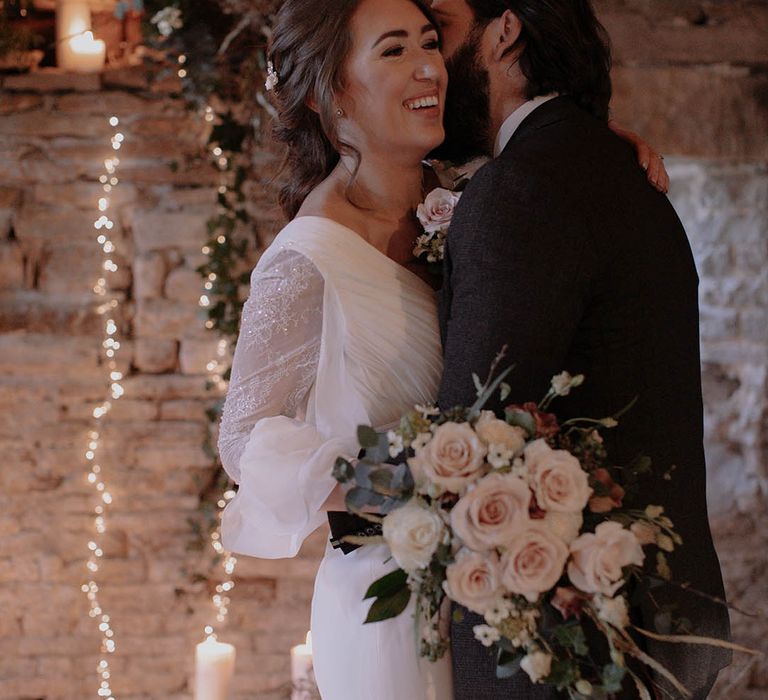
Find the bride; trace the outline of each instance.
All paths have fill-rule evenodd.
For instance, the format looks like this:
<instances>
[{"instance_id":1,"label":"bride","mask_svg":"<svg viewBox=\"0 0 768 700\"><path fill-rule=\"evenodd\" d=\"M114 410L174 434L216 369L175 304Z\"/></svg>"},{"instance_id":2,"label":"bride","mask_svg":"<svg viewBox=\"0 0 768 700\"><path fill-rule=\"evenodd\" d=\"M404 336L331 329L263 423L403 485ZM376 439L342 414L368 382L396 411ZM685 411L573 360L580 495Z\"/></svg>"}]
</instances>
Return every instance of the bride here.
<instances>
[{"instance_id":1,"label":"bride","mask_svg":"<svg viewBox=\"0 0 768 700\"><path fill-rule=\"evenodd\" d=\"M343 491L330 472L336 456L357 457L356 427L364 423L385 430L413 405L434 401L443 367L434 290L411 265L414 240L422 232L413 213L424 195L425 177L422 160L444 140L443 117L447 79L437 26L427 4L421 0L286 0L277 16L272 39L270 82L277 111L276 138L287 145L290 178L279 199L289 221L263 255L252 275L250 297L245 304L219 438L222 463L240 489L223 514L222 543L230 551L263 558L294 557L307 536L326 521L328 511L345 511ZM345 555L328 542L315 582L311 621L316 679L323 700L447 700L453 697L449 657L434 664L418 657L413 621L409 614L364 626L369 603L362 600L369 583L397 567L385 545L359 548Z\"/></svg>"}]
</instances>

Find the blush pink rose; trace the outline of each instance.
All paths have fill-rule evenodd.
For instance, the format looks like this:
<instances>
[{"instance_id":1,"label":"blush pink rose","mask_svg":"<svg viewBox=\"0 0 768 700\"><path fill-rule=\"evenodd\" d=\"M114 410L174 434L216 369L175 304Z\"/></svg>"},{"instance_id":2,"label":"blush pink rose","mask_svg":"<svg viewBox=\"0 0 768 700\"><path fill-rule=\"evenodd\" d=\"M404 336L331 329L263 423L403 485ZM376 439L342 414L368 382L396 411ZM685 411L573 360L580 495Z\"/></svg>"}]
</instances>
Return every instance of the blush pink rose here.
<instances>
[{"instance_id":1,"label":"blush pink rose","mask_svg":"<svg viewBox=\"0 0 768 700\"><path fill-rule=\"evenodd\" d=\"M572 583L579 589L587 593L600 593L611 597L624 583L622 568L631 565L641 566L645 557L640 543L632 532L623 528L620 523L610 521L599 524L594 533L585 533L570 544L571 558L568 567L568 575Z\"/></svg>"},{"instance_id":2,"label":"blush pink rose","mask_svg":"<svg viewBox=\"0 0 768 700\"><path fill-rule=\"evenodd\" d=\"M549 590L556 584L563 572L568 556L568 549L564 542L543 525L532 524L514 538L501 558L502 582L507 589L525 597L531 602L535 602L540 594Z\"/></svg>"},{"instance_id":3,"label":"blush pink rose","mask_svg":"<svg viewBox=\"0 0 768 700\"><path fill-rule=\"evenodd\" d=\"M451 512L451 525L454 532L468 548L479 551L486 551L500 545L506 545L516 533L525 528L529 522L529 512L531 492L527 484L521 479L510 474L492 473L481 480L457 502Z\"/></svg>"},{"instance_id":4,"label":"blush pink rose","mask_svg":"<svg viewBox=\"0 0 768 700\"><path fill-rule=\"evenodd\" d=\"M472 611L482 615L497 602L502 593L499 560L495 552L488 554L483 554L462 548L457 554L454 562L446 568L446 579L443 585L446 593L451 599Z\"/></svg>"},{"instance_id":5,"label":"blush pink rose","mask_svg":"<svg viewBox=\"0 0 768 700\"><path fill-rule=\"evenodd\" d=\"M455 207L461 196L461 192L455 192L442 188L436 188L427 195L424 202L417 206L417 216L426 233L434 233L441 230L447 229L451 221Z\"/></svg>"},{"instance_id":6,"label":"blush pink rose","mask_svg":"<svg viewBox=\"0 0 768 700\"><path fill-rule=\"evenodd\" d=\"M469 424L449 422L441 425L436 429L433 437L426 445L417 449L414 456L408 462L414 474L415 479L419 484L425 480L432 482L453 493L459 493L480 477L484 470L486 447Z\"/></svg>"},{"instance_id":7,"label":"blush pink rose","mask_svg":"<svg viewBox=\"0 0 768 700\"><path fill-rule=\"evenodd\" d=\"M538 439L526 447L524 454L525 463L533 477L534 487L538 506L545 511L570 512L580 512L585 508L592 493L586 472L582 469L578 459L565 450L554 450L542 439Z\"/></svg>"}]
</instances>

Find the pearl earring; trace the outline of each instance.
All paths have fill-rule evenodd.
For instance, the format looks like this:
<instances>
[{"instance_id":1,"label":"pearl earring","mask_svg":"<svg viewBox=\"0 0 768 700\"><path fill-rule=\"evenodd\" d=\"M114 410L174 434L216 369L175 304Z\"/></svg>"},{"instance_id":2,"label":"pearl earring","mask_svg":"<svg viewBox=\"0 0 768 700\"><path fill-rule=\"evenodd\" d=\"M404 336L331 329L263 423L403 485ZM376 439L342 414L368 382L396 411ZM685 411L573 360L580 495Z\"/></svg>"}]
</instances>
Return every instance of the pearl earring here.
<instances>
[{"instance_id":1,"label":"pearl earring","mask_svg":"<svg viewBox=\"0 0 768 700\"><path fill-rule=\"evenodd\" d=\"M340 107L336 109L336 115L340 117L344 116L344 112L342 108L341 109Z\"/></svg>"}]
</instances>

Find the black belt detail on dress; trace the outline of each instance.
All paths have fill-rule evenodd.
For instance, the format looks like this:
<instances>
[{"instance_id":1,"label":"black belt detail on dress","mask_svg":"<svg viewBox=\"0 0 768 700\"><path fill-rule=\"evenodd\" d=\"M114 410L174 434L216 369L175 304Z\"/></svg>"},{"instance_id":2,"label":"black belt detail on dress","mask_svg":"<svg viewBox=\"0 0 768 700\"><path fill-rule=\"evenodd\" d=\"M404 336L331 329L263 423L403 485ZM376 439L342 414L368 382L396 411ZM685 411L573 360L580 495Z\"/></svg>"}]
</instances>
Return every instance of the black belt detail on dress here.
<instances>
[{"instance_id":1,"label":"black belt detail on dress","mask_svg":"<svg viewBox=\"0 0 768 700\"><path fill-rule=\"evenodd\" d=\"M327 514L331 532L330 542L334 549L340 549L345 555L363 545L340 541L343 536L352 535L361 537L382 535L382 524L371 522L357 515L344 511L328 511Z\"/></svg>"}]
</instances>

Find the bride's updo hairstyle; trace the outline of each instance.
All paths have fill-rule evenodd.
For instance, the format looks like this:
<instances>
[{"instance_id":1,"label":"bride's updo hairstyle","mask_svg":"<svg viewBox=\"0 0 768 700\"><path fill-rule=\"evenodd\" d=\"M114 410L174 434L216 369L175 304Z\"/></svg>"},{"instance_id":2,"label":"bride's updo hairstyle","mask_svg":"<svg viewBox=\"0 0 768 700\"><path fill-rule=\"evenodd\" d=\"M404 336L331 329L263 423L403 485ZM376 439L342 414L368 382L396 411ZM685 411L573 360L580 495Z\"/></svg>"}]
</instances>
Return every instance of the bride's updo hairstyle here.
<instances>
[{"instance_id":1,"label":"bride's updo hairstyle","mask_svg":"<svg viewBox=\"0 0 768 700\"><path fill-rule=\"evenodd\" d=\"M337 118L334 96L344 89L344 67L353 43L350 28L352 17L363 0L285 0L276 15L269 50L269 58L277 75L277 81L270 93L277 113L273 129L274 138L287 146L285 165L289 171L289 180L278 196L280 205L287 218L292 219L311 190L326 178L337 164L341 153L351 153L360 159L357 149L339 139L336 126ZM424 0L411 0L435 26L436 22Z\"/></svg>"}]
</instances>

